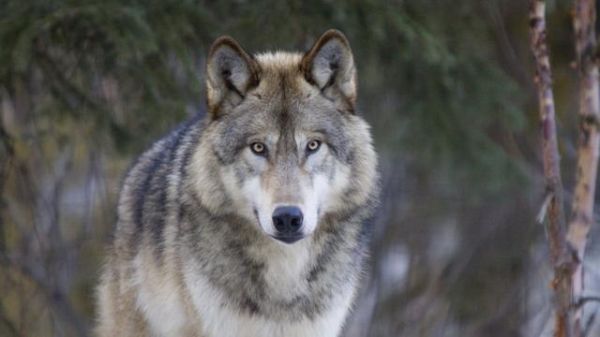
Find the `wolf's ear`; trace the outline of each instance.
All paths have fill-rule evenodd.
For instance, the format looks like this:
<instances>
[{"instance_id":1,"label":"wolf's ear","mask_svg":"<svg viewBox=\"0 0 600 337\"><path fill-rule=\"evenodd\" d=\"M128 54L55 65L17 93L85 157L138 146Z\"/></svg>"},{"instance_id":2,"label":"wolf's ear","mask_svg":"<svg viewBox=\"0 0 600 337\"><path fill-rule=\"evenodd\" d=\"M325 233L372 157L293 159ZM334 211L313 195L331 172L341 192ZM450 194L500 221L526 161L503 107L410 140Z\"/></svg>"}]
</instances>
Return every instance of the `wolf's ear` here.
<instances>
[{"instance_id":1,"label":"wolf's ear","mask_svg":"<svg viewBox=\"0 0 600 337\"><path fill-rule=\"evenodd\" d=\"M349 102L353 107L356 97L356 74L353 56L349 43L345 36L340 31L332 29L324 33L304 56L301 62L301 67L307 80L318 87L322 91L326 94L334 96L341 94L345 101Z\"/></svg>"},{"instance_id":2,"label":"wolf's ear","mask_svg":"<svg viewBox=\"0 0 600 337\"><path fill-rule=\"evenodd\" d=\"M213 44L210 49L206 65L206 72L207 100L209 109L213 114L217 115L222 105L226 103L234 106L240 103L244 98L249 89L257 85L259 81L259 68L258 64L250 55L245 52L235 40L228 36L224 36L217 39Z\"/></svg>"}]
</instances>

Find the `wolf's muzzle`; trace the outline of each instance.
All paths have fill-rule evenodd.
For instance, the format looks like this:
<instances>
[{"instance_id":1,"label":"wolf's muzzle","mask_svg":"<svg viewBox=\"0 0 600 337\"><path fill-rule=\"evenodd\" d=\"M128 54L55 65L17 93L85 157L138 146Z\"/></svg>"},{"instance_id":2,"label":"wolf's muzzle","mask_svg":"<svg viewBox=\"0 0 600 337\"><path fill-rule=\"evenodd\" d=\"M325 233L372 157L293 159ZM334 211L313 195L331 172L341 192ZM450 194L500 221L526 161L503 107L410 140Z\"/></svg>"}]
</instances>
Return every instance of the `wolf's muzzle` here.
<instances>
[{"instance_id":1,"label":"wolf's muzzle","mask_svg":"<svg viewBox=\"0 0 600 337\"><path fill-rule=\"evenodd\" d=\"M280 206L275 209L272 216L273 224L277 232L274 238L290 244L299 240L305 236L302 234L303 214L299 207L292 206Z\"/></svg>"}]
</instances>

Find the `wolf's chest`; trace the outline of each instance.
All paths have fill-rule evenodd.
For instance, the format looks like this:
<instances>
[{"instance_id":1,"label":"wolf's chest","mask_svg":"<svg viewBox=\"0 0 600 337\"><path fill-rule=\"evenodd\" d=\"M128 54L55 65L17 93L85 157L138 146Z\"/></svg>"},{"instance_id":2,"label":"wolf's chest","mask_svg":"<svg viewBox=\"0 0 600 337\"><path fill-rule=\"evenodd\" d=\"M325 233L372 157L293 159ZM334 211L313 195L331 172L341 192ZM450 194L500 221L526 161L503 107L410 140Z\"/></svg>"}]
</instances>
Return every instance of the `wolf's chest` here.
<instances>
[{"instance_id":1,"label":"wolf's chest","mask_svg":"<svg viewBox=\"0 0 600 337\"><path fill-rule=\"evenodd\" d=\"M242 309L237 303L230 301L224 293L210 285L206 279L201 278L194 281L190 288L192 301L199 315L203 331L207 337L253 337L257 336L272 337L306 337L313 336L334 337L338 335L350 305L353 291L349 287L340 291L328 304L328 308L309 318L304 316L298 317L283 317L275 318L262 314L255 314Z\"/></svg>"},{"instance_id":2,"label":"wolf's chest","mask_svg":"<svg viewBox=\"0 0 600 337\"><path fill-rule=\"evenodd\" d=\"M358 278L358 262L350 258L351 254L342 249L325 249L307 239L290 246L264 243L260 245L252 245L242 248L213 250L214 245L196 245L198 249L181 254L189 259L182 262L186 297L190 298L204 333L203 337L289 337L319 336L334 337L338 335L353 298Z\"/></svg>"}]
</instances>

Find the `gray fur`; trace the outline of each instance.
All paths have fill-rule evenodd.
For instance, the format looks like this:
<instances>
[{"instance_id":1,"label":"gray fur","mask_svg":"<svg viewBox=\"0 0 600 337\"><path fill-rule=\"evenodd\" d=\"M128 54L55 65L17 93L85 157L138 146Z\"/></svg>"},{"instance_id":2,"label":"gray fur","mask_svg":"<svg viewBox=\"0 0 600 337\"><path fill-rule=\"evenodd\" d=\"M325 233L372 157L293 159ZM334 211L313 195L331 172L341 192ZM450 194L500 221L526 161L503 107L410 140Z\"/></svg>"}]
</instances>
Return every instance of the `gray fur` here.
<instances>
[{"instance_id":1,"label":"gray fur","mask_svg":"<svg viewBox=\"0 0 600 337\"><path fill-rule=\"evenodd\" d=\"M197 277L207 280L216 293L225 295L219 304L250 320L274 322L272 336L284 336L287 323L316 321L340 302L339 293L350 285L344 296L354 296L367 250L370 217L377 202L376 158L366 124L354 111L355 89L354 67L349 45L341 33L330 31L324 35L306 55L284 54L249 56L231 38L217 40L207 63L209 115L188 121L157 142L137 160L124 181L119 203L117 228L99 288L98 336L128 336L159 335L153 313L161 310L143 298L146 289L173 295L178 308L182 308L182 323L173 328L179 335L212 337L202 313L206 311L193 302L191 286ZM290 248L268 236L256 222L258 216L240 210L238 196L229 192L227 186L241 186L250 179L257 178L272 197L287 202L300 202L295 192L321 175L333 185L340 173L348 171L349 179L342 181L343 192L327 208L319 206L317 228L299 243L311 249L297 281L301 288L293 298L281 297L285 290L273 288L268 272L273 252L283 252ZM309 156L297 142L298 136L318 132L327 148L319 161L306 168ZM307 66L322 67L324 58L344 63L340 74L332 73L327 81L339 86L325 91L322 78L313 83L314 67L307 73ZM268 149L264 162L257 164L255 158L246 154L249 140L261 134ZM225 170L233 171L233 183L223 180ZM275 135L277 143L270 143L265 134ZM317 46L326 46L321 52Z\"/></svg>"}]
</instances>

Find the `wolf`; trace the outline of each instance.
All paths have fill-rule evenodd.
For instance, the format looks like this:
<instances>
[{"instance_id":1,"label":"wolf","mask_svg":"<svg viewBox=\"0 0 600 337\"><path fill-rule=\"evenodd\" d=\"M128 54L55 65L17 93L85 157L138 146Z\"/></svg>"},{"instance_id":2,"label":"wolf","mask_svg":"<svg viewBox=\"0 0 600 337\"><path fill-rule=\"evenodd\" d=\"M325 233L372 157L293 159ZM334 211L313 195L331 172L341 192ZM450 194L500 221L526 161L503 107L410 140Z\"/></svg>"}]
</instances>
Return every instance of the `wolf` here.
<instances>
[{"instance_id":1,"label":"wolf","mask_svg":"<svg viewBox=\"0 0 600 337\"><path fill-rule=\"evenodd\" d=\"M126 175L119 198L117 224L97 291L97 315L96 334L101 337L115 336L278 337L338 336L353 302L364 269L371 223L378 197L377 158L368 124L356 111L357 80L354 60L348 39L338 30L328 30L305 53L273 52L250 55L231 37L221 37L214 42L206 60L206 80L207 114L185 122L142 154Z\"/></svg>"}]
</instances>

